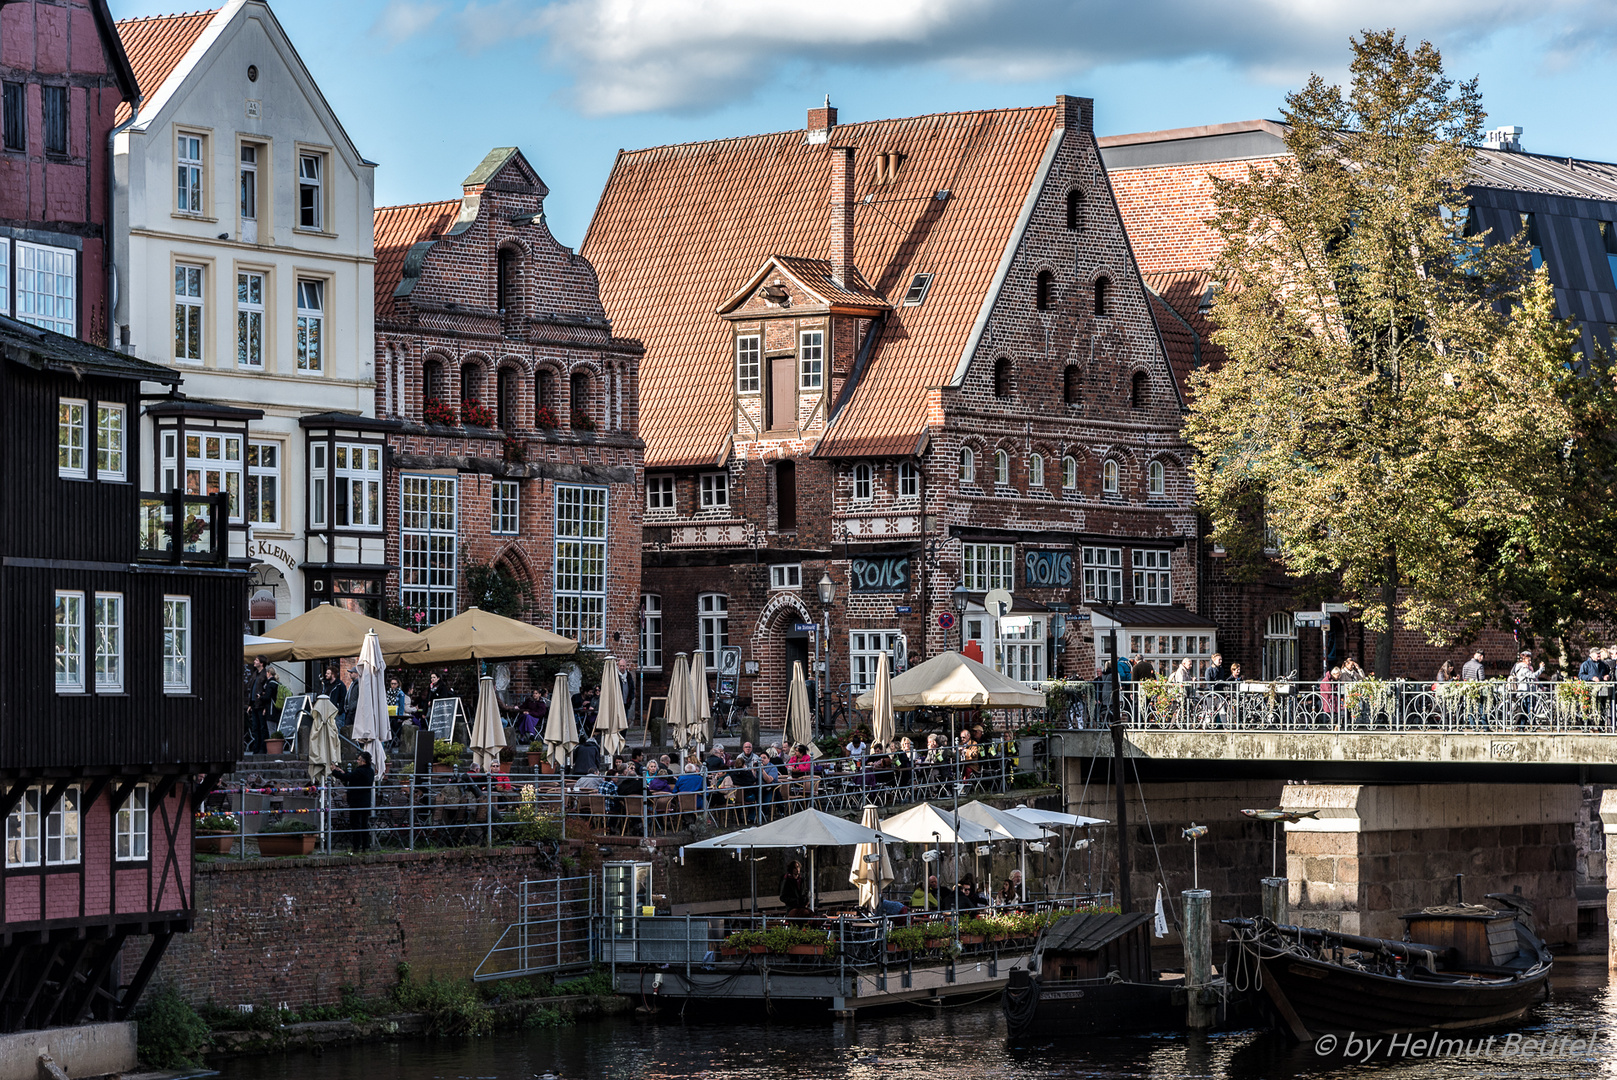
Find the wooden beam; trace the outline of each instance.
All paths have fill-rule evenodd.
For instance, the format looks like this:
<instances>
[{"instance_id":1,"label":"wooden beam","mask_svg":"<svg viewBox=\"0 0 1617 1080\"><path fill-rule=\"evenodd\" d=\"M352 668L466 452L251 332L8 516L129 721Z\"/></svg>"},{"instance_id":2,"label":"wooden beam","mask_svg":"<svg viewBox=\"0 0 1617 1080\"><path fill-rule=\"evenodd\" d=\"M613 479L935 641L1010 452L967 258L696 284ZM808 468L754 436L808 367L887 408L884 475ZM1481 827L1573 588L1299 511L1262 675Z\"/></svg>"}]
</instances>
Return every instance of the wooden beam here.
<instances>
[{"instance_id":1,"label":"wooden beam","mask_svg":"<svg viewBox=\"0 0 1617 1080\"><path fill-rule=\"evenodd\" d=\"M14 810L31 784L30 780L24 779L18 781L5 791L0 798L0 817L9 817L10 813Z\"/></svg>"},{"instance_id":2,"label":"wooden beam","mask_svg":"<svg viewBox=\"0 0 1617 1080\"><path fill-rule=\"evenodd\" d=\"M101 777L94 780L87 791L81 799L80 809L81 813L87 813L96 800L108 786L111 778Z\"/></svg>"},{"instance_id":3,"label":"wooden beam","mask_svg":"<svg viewBox=\"0 0 1617 1080\"><path fill-rule=\"evenodd\" d=\"M39 813L42 819L48 816L54 809L67 789L75 782L74 777L56 781L45 794L40 804Z\"/></svg>"},{"instance_id":4,"label":"wooden beam","mask_svg":"<svg viewBox=\"0 0 1617 1080\"><path fill-rule=\"evenodd\" d=\"M52 1026L80 971L91 942L90 938L86 936L77 943L67 964L58 987L38 1025L43 1028Z\"/></svg>"},{"instance_id":5,"label":"wooden beam","mask_svg":"<svg viewBox=\"0 0 1617 1080\"><path fill-rule=\"evenodd\" d=\"M15 943L8 946L4 959L0 959L0 1001L3 1001L29 947L20 943Z\"/></svg>"},{"instance_id":6,"label":"wooden beam","mask_svg":"<svg viewBox=\"0 0 1617 1080\"><path fill-rule=\"evenodd\" d=\"M110 812L115 816L119 812L133 790L141 781L138 776L127 781L116 785L111 798Z\"/></svg>"},{"instance_id":7,"label":"wooden beam","mask_svg":"<svg viewBox=\"0 0 1617 1080\"><path fill-rule=\"evenodd\" d=\"M27 996L26 1002L16 1015L16 1022L27 1026L28 1019L62 951L64 943L59 941L50 947L49 955L42 964L37 974L32 981L33 985Z\"/></svg>"},{"instance_id":8,"label":"wooden beam","mask_svg":"<svg viewBox=\"0 0 1617 1080\"><path fill-rule=\"evenodd\" d=\"M171 931L156 933L134 977L124 990L117 1007L115 1017L118 1021L127 1020L133 1012L145 987L155 972L157 966L173 935Z\"/></svg>"},{"instance_id":9,"label":"wooden beam","mask_svg":"<svg viewBox=\"0 0 1617 1080\"><path fill-rule=\"evenodd\" d=\"M170 774L162 777L152 792L148 807L149 814L161 803L174 788L178 780L177 776Z\"/></svg>"}]
</instances>

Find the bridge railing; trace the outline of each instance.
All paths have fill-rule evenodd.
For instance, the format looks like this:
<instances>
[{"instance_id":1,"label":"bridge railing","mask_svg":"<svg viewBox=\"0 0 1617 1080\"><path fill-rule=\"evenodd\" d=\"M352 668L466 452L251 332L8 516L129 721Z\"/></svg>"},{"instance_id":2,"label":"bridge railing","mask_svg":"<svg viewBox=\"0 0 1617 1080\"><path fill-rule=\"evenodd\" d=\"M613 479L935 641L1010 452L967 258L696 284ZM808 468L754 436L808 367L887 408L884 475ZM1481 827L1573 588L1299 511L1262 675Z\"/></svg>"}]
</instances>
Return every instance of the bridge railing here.
<instances>
[{"instance_id":1,"label":"bridge railing","mask_svg":"<svg viewBox=\"0 0 1617 1080\"><path fill-rule=\"evenodd\" d=\"M1176 682L1160 679L1121 684L1121 718L1131 728L1174 730L1251 730L1262 731L1315 730L1617 733L1617 684L1574 681L1520 683L1508 680L1454 681L1437 684L1423 681L1366 679L1352 682ZM1100 689L1091 721L1071 726L1103 726L1111 705L1110 687Z\"/></svg>"}]
</instances>

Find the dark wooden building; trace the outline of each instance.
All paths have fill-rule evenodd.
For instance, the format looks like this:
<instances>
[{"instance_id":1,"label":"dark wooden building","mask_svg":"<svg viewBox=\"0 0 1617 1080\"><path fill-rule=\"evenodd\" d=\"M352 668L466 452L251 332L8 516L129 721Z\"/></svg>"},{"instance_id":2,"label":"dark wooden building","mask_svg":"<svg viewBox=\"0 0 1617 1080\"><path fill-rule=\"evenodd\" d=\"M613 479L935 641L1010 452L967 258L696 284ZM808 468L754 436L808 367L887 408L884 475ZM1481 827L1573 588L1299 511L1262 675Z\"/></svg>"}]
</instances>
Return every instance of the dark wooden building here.
<instances>
[{"instance_id":1,"label":"dark wooden building","mask_svg":"<svg viewBox=\"0 0 1617 1080\"><path fill-rule=\"evenodd\" d=\"M223 497L141 493L137 480L140 380L174 384L176 373L0 315L0 496L9 510L0 519L0 811L7 822L0 892L0 1032L128 1017L174 932L189 930L193 917L191 831L192 812L207 788L240 755L243 574L226 568ZM140 958L126 970L121 960L127 943Z\"/></svg>"}]
</instances>

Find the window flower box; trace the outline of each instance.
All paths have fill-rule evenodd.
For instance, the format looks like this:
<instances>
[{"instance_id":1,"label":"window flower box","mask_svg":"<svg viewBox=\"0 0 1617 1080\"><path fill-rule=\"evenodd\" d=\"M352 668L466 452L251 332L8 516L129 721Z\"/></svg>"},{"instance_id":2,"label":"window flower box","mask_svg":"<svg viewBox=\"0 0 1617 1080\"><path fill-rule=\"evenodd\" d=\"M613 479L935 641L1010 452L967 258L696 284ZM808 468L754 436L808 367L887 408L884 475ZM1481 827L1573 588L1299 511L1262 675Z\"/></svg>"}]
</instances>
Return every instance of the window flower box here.
<instances>
[{"instance_id":1,"label":"window flower box","mask_svg":"<svg viewBox=\"0 0 1617 1080\"><path fill-rule=\"evenodd\" d=\"M429 424L453 427L457 425L457 417L454 409L444 401L434 398L425 399L423 407L423 421Z\"/></svg>"}]
</instances>

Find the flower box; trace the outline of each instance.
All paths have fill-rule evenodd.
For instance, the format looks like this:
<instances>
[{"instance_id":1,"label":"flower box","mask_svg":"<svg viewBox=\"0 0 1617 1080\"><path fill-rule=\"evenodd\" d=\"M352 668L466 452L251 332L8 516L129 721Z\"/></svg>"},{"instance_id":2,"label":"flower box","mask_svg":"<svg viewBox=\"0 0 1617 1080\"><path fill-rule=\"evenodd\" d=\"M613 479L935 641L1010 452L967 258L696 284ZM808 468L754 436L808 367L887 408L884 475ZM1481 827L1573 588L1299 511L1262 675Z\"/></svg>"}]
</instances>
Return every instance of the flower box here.
<instances>
[{"instance_id":1,"label":"flower box","mask_svg":"<svg viewBox=\"0 0 1617 1080\"><path fill-rule=\"evenodd\" d=\"M788 946L786 951L790 955L821 956L825 954L827 948L822 945L794 944Z\"/></svg>"},{"instance_id":2,"label":"flower box","mask_svg":"<svg viewBox=\"0 0 1617 1080\"><path fill-rule=\"evenodd\" d=\"M983 935L975 934L962 934L959 939L960 943L964 945L974 945L983 943L984 939Z\"/></svg>"},{"instance_id":3,"label":"flower box","mask_svg":"<svg viewBox=\"0 0 1617 1080\"><path fill-rule=\"evenodd\" d=\"M733 957L741 954L741 950L737 948L727 947L720 947L719 954L724 957Z\"/></svg>"},{"instance_id":4,"label":"flower box","mask_svg":"<svg viewBox=\"0 0 1617 1080\"><path fill-rule=\"evenodd\" d=\"M766 954L769 950L768 945L757 944L749 946L749 951L753 954Z\"/></svg>"},{"instance_id":5,"label":"flower box","mask_svg":"<svg viewBox=\"0 0 1617 1080\"><path fill-rule=\"evenodd\" d=\"M437 763L432 766L432 772L436 774L451 774L454 770L452 765Z\"/></svg>"},{"instance_id":6,"label":"flower box","mask_svg":"<svg viewBox=\"0 0 1617 1080\"><path fill-rule=\"evenodd\" d=\"M259 852L262 856L271 857L304 856L312 853L318 839L317 833L309 832L302 833L258 834L257 839Z\"/></svg>"},{"instance_id":7,"label":"flower box","mask_svg":"<svg viewBox=\"0 0 1617 1080\"><path fill-rule=\"evenodd\" d=\"M924 946L928 949L941 949L946 948L949 944L948 939L927 939Z\"/></svg>"},{"instance_id":8,"label":"flower box","mask_svg":"<svg viewBox=\"0 0 1617 1080\"><path fill-rule=\"evenodd\" d=\"M231 850L236 837L234 833L217 832L202 832L193 834L193 851L197 854L221 855L228 854Z\"/></svg>"}]
</instances>

